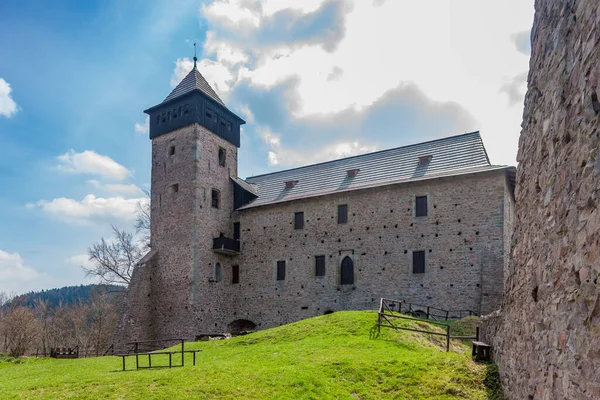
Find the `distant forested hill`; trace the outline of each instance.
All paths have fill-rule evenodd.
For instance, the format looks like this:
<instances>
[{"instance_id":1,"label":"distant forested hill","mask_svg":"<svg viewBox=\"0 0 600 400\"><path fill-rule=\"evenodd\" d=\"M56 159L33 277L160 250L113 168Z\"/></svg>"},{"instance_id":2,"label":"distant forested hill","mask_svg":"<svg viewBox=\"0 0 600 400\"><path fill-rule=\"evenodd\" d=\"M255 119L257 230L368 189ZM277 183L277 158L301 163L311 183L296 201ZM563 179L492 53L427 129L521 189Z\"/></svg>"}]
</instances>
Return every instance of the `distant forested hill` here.
<instances>
[{"instance_id":1,"label":"distant forested hill","mask_svg":"<svg viewBox=\"0 0 600 400\"><path fill-rule=\"evenodd\" d=\"M69 306L80 302L87 303L94 292L104 292L115 293L114 298L120 298L126 289L124 286L96 284L89 284L91 285L69 286L60 288L38 291L40 292L31 292L17 296L12 299L12 303L16 303L28 307L33 307L38 298L47 302L49 307L53 308L57 306L61 303L65 306Z\"/></svg>"}]
</instances>

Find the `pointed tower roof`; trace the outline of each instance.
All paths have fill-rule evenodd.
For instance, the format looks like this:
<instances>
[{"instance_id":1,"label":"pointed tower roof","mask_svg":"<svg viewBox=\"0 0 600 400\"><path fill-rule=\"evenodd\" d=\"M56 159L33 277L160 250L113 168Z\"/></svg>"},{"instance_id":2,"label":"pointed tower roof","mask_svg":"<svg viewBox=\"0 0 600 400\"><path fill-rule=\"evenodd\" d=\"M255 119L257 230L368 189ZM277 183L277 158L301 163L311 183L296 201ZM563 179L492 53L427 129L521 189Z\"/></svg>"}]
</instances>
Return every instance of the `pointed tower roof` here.
<instances>
[{"instance_id":1,"label":"pointed tower roof","mask_svg":"<svg viewBox=\"0 0 600 400\"><path fill-rule=\"evenodd\" d=\"M200 91L224 107L226 107L222 100L219 97L206 80L197 69L196 64L196 57L194 57L194 67L188 74L173 90L164 100L162 104L196 90Z\"/></svg>"}]
</instances>

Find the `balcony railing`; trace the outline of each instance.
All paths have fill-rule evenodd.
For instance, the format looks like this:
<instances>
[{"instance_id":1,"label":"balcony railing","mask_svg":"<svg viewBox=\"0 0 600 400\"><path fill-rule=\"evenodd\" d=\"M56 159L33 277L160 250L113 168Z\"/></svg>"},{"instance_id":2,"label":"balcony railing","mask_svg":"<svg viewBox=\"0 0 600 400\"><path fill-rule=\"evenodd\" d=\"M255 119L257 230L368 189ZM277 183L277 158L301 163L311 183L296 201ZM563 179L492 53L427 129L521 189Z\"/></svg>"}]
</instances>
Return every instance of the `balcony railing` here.
<instances>
[{"instance_id":1,"label":"balcony railing","mask_svg":"<svg viewBox=\"0 0 600 400\"><path fill-rule=\"evenodd\" d=\"M213 239L213 251L220 254L229 255L235 255L239 254L240 250L240 242L231 238L226 237L222 236L223 237L218 237Z\"/></svg>"}]
</instances>

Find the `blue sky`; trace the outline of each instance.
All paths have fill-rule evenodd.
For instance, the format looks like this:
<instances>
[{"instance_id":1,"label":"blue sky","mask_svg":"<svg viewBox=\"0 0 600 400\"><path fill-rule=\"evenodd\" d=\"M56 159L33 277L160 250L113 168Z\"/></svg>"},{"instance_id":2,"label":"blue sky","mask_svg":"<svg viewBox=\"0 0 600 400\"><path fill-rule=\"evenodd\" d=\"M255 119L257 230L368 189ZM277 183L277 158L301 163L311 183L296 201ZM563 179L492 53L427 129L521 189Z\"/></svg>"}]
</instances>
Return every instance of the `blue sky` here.
<instances>
[{"instance_id":1,"label":"blue sky","mask_svg":"<svg viewBox=\"0 0 600 400\"><path fill-rule=\"evenodd\" d=\"M248 122L243 128L239 173L243 177L480 129L493 164L515 164L529 56L528 36L533 16L533 1L512 0L500 2L433 0L417 2L394 0L311 0L121 1L52 1L4 0L0 6L0 141L3 152L0 163L0 291L20 292L88 282L79 266L86 263L86 247L103 236L110 237L110 224L131 230L135 206L150 182L150 149L144 109L160 102L191 68L194 42L198 44L199 69L228 106Z\"/></svg>"}]
</instances>

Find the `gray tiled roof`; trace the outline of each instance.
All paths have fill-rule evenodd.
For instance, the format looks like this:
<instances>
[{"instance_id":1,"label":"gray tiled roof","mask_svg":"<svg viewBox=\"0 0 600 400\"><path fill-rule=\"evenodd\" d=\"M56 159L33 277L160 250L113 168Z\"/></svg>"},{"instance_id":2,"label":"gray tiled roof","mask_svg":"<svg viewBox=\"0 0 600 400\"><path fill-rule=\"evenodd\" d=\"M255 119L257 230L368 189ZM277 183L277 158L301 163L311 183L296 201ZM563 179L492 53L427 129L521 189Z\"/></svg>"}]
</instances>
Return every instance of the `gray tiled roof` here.
<instances>
[{"instance_id":1,"label":"gray tiled roof","mask_svg":"<svg viewBox=\"0 0 600 400\"><path fill-rule=\"evenodd\" d=\"M479 131L426 142L380 151L292 169L258 176L250 177L245 180L257 190L258 198L241 209L259 206L302 198L370 187L486 171L497 169L506 169L506 166L490 165ZM355 177L349 177L347 171L353 169L360 169ZM286 181L298 181L292 188L286 188ZM431 156L431 158L420 161L419 157Z\"/></svg>"},{"instance_id":2,"label":"gray tiled roof","mask_svg":"<svg viewBox=\"0 0 600 400\"><path fill-rule=\"evenodd\" d=\"M222 101L206 80L195 67L190 72L173 90L165 99L163 103L171 100L193 91L198 89L224 107L226 107Z\"/></svg>"}]
</instances>

